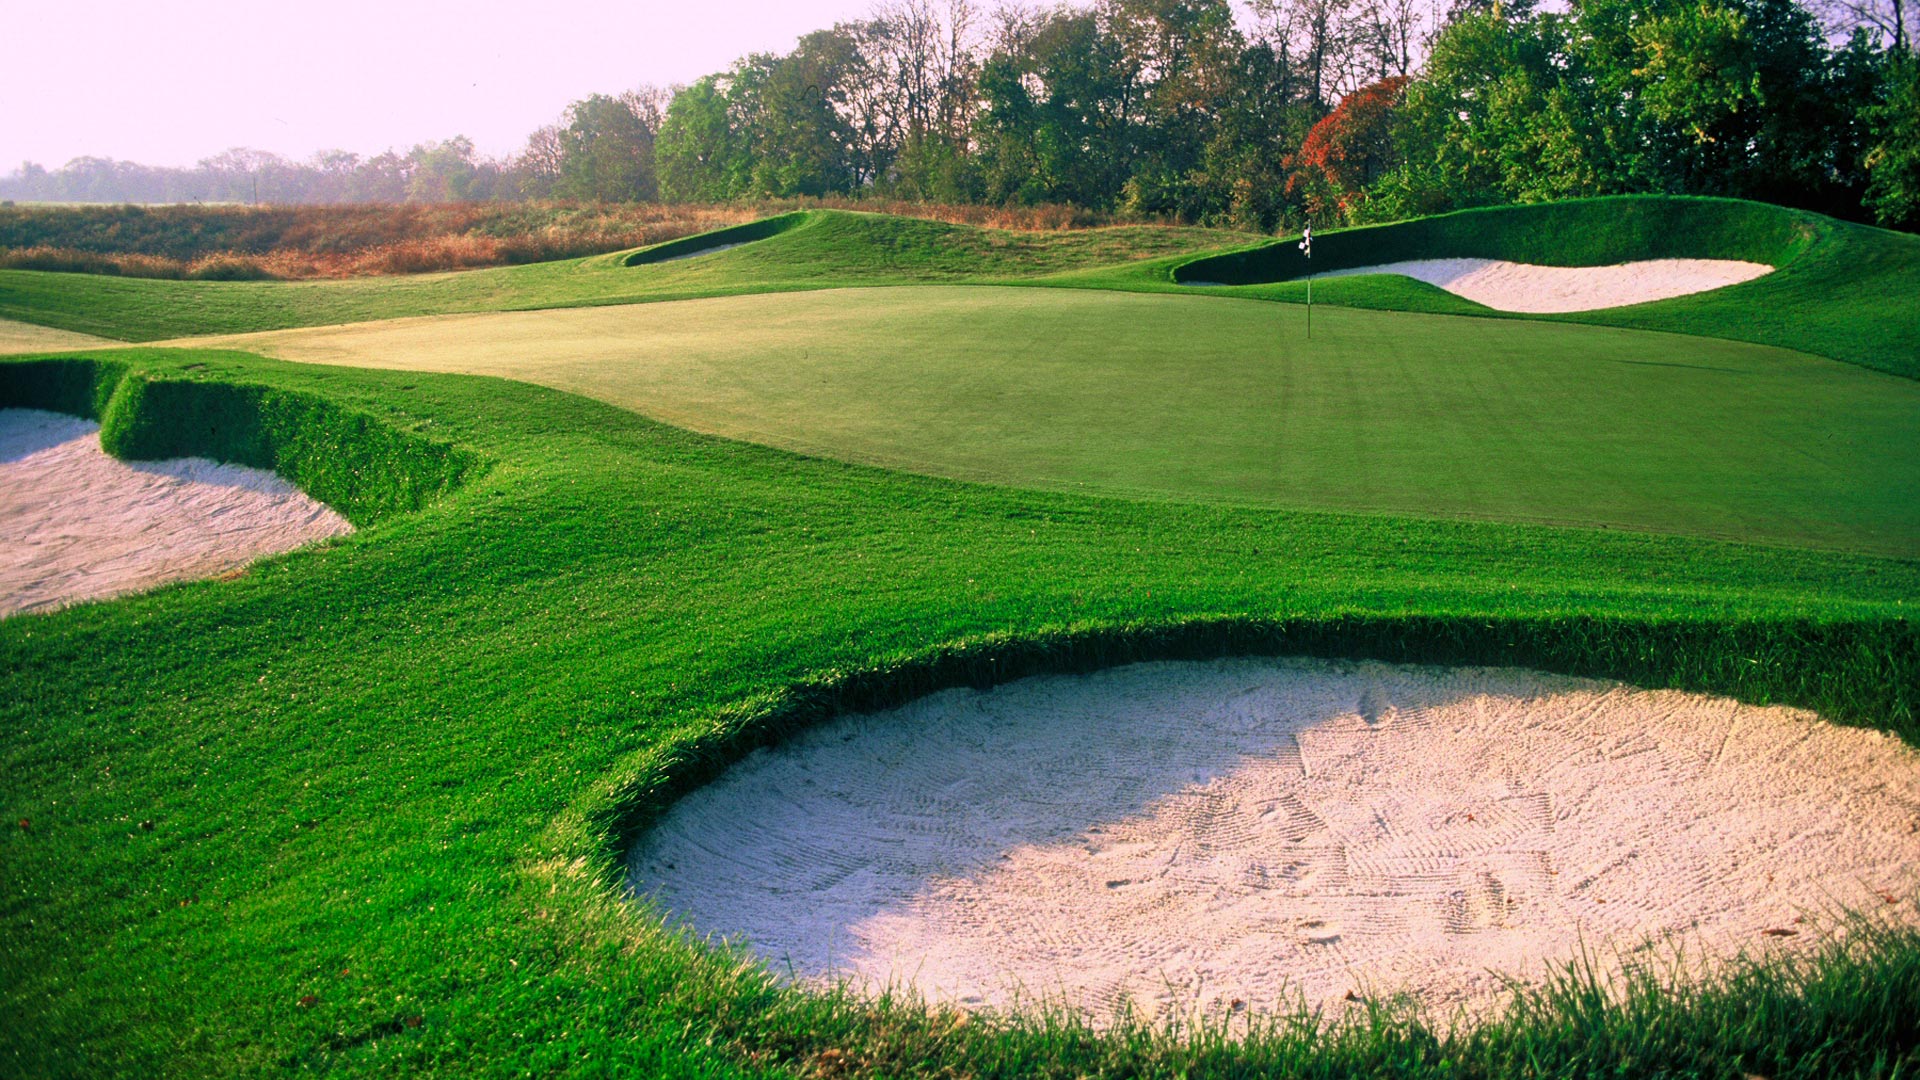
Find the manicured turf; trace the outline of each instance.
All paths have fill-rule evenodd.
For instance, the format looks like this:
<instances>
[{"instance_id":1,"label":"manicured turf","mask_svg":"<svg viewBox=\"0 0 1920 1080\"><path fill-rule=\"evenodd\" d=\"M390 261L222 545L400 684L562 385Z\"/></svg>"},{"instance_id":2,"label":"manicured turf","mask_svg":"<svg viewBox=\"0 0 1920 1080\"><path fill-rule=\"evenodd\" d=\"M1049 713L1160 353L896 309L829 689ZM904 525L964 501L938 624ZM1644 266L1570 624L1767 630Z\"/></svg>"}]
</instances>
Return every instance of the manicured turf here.
<instances>
[{"instance_id":1,"label":"manicured turf","mask_svg":"<svg viewBox=\"0 0 1920 1080\"><path fill-rule=\"evenodd\" d=\"M1130 226L1052 233L1014 232L841 211L808 212L804 225L758 243L701 258L629 267L624 254L515 267L389 279L294 282L175 281L0 270L0 317L137 342L193 335L311 326L440 313L538 309L867 284L1018 280L1178 253L1196 253L1244 243L1251 237L1212 230ZM660 246L688 250L699 245L691 238Z\"/></svg>"},{"instance_id":2,"label":"manicured turf","mask_svg":"<svg viewBox=\"0 0 1920 1080\"><path fill-rule=\"evenodd\" d=\"M585 399L486 379L289 366L217 353L131 353L120 361L201 381L239 380L322 397L402 430L431 433L491 462L458 493L318 550L266 563L239 580L171 588L140 598L0 623L4 887L0 1022L12 1071L34 1075L206 1075L299 1069L505 1073L634 1068L651 1075L779 1074L775 1063L873 1051L878 1027L905 1041L887 1070L1075 1075L1149 1051L1081 1037L929 1033L911 1014L874 1021L764 990L720 959L674 945L615 900L619 808L663 789L655 770L686 746L716 762L741 751L715 739L714 717L754 718L793 685L862 669L905 671L894 693L939 681L1179 650L1178 635L1083 637L1096 628L1220 619L1249 629L1196 639L1192 649L1251 648L1524 663L1795 700L1910 731L1920 660L1906 608L1920 590L1916 563L1586 531L1097 500L918 479L694 436ZM982 639L954 673L901 663L936 648ZM1312 1056L1298 1048L1218 1052L1252 1063ZM1411 1045L1389 1040L1353 1060L1383 1068ZM1752 1059L1768 1075L1791 1075L1790 1046ZM1044 642L1037 652L991 647L991 634ZM1709 1052L1680 1039L1661 1061ZM1785 1029L1726 1037L1771 1045Z\"/></svg>"},{"instance_id":3,"label":"manicured turf","mask_svg":"<svg viewBox=\"0 0 1920 1080\"><path fill-rule=\"evenodd\" d=\"M1242 285L1230 294L1296 302L1304 301L1306 273L1424 258L1482 257L1564 266L1603 265L1647 258L1724 258L1772 264L1776 272L1735 287L1618 309L1543 317L1557 321L1665 330L1787 347L1911 378L1920 378L1920 237L1843 222L1806 212L1735 200L1627 196L1466 211L1396 224L1323 233L1317 237L1311 266L1291 239L1198 261L1174 260L1103 275L1148 281L1160 289L1165 276ZM1315 283L1315 302L1370 308L1507 315L1403 278L1368 276Z\"/></svg>"},{"instance_id":4,"label":"manicured turf","mask_svg":"<svg viewBox=\"0 0 1920 1080\"><path fill-rule=\"evenodd\" d=\"M1321 312L1310 343L1298 308L1207 297L981 287L918 287L797 293L566 311L447 317L238 337L220 343L299 361L507 376L597 398L686 427L849 460L1022 486L1335 509L1609 526L1920 556L1920 384L1783 350L1694 337L1522 321L1501 322L1332 308Z\"/></svg>"},{"instance_id":5,"label":"manicured turf","mask_svg":"<svg viewBox=\"0 0 1920 1080\"><path fill-rule=\"evenodd\" d=\"M397 326L349 328L331 339L385 364L499 368L634 407L486 377L283 363L208 349L118 349L87 362L0 361L0 402L100 415L107 446L132 455L196 453L267 464L342 505L362 531L219 580L0 625L0 1074L96 1078L284 1074L681 1076L1898 1076L1920 1070L1920 935L1872 932L1808 965L1772 964L1677 992L1653 979L1612 1003L1575 979L1492 1024L1452 1035L1387 1011L1329 1035L1285 1022L1252 1033L1093 1031L1041 1017L999 1024L782 991L759 969L669 934L619 894L623 843L678 793L796 725L946 687L1151 658L1257 652L1524 666L1793 703L1920 742L1920 562L1913 555L1915 385L1891 376L1751 345L1558 323L1316 311L1314 351L1288 336L1299 309L1198 295L1168 281L1171 265L1239 238L1172 229L1029 236L828 213L727 253L627 268L618 257L395 281L246 285L0 273L0 314L135 339L395 316L778 292L633 309L443 320L425 347ZM897 462L899 446L957 473L1127 491L1127 498L961 483L714 438L646 419L637 409L772 441ZM1375 509L1512 514L1770 538L1768 546L1632 531L1284 509L1246 500L1342 501ZM904 288L807 292L830 286L1015 281L1111 290ZM1804 292L1776 296L1780 319L1834 320L1833 300ZM1885 309L1859 309L1858 341L1904 341ZM1354 288L1419 306L1426 292L1377 280Z\"/></svg>"}]
</instances>

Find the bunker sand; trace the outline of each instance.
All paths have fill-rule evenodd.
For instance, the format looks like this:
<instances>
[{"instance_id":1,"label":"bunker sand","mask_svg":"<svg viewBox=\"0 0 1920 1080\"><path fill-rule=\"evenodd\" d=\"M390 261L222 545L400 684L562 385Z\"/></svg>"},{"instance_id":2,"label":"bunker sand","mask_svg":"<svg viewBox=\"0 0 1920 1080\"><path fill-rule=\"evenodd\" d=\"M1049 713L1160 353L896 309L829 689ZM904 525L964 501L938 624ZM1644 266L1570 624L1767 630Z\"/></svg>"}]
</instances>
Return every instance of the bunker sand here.
<instances>
[{"instance_id":1,"label":"bunker sand","mask_svg":"<svg viewBox=\"0 0 1920 1080\"><path fill-rule=\"evenodd\" d=\"M193 457L155 462L121 462L101 451L97 423L39 410L0 409L0 617L45 610L235 570L259 558L353 531L344 518L270 472Z\"/></svg>"},{"instance_id":2,"label":"bunker sand","mask_svg":"<svg viewBox=\"0 0 1920 1080\"><path fill-rule=\"evenodd\" d=\"M1709 259L1672 259L1644 260L1599 267L1558 267L1474 258L1405 261L1334 271L1317 276L1329 278L1375 274L1398 274L1420 280L1496 310L1523 313L1567 313L1625 306L1712 290L1755 279L1772 271L1772 266L1744 261Z\"/></svg>"},{"instance_id":3,"label":"bunker sand","mask_svg":"<svg viewBox=\"0 0 1920 1080\"><path fill-rule=\"evenodd\" d=\"M906 984L933 1000L986 1008L1044 999L1108 1019L1126 1002L1151 1017L1319 1006L1337 1014L1355 998L1404 991L1438 1013L1485 1011L1508 995L1505 978L1532 979L1589 949L1609 970L1686 951L1721 956L1807 946L1839 907L1916 917L1910 902L1920 881L1920 755L1885 734L1831 726L1801 711L1519 671L1247 659L1137 665L1093 675L1032 678L987 692L946 691L887 714L846 718L754 755L676 805L630 852L631 886L698 930L742 938L777 971L866 990Z\"/></svg>"}]
</instances>

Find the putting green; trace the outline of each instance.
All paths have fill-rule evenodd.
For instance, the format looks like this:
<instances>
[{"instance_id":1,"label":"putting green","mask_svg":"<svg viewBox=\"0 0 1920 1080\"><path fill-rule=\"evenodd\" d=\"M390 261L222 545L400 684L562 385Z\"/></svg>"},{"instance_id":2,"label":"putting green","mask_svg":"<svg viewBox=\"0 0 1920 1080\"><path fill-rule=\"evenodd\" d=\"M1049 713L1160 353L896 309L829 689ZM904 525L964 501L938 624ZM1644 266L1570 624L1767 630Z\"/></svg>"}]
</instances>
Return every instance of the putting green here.
<instances>
[{"instance_id":1,"label":"putting green","mask_svg":"<svg viewBox=\"0 0 1920 1080\"><path fill-rule=\"evenodd\" d=\"M1303 308L1222 298L963 286L825 290L599 308L431 317L195 340L306 362L503 376L581 394L700 431L898 469L1026 486L1352 511L1409 513L1612 527L1920 556L1920 384L1776 348L1706 338L1576 325L1330 308L1315 310L1312 342L1306 341Z\"/></svg>"}]
</instances>

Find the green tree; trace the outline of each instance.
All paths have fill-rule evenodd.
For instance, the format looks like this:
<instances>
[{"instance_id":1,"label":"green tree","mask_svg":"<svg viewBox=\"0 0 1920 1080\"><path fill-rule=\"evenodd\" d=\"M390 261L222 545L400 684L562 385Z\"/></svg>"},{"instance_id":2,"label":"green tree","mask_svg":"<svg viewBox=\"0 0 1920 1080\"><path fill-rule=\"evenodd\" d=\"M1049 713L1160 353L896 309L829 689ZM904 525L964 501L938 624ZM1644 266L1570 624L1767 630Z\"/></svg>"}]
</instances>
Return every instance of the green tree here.
<instances>
[{"instance_id":1,"label":"green tree","mask_svg":"<svg viewBox=\"0 0 1920 1080\"><path fill-rule=\"evenodd\" d=\"M731 200L745 193L752 170L752 156L747 135L738 127L722 76L708 75L677 91L668 107L655 144L660 192L667 201L710 202Z\"/></svg>"},{"instance_id":2,"label":"green tree","mask_svg":"<svg viewBox=\"0 0 1920 1080\"><path fill-rule=\"evenodd\" d=\"M553 190L558 197L586 201L649 201L659 197L655 166L654 131L628 100L597 94L569 105L559 136L560 166Z\"/></svg>"},{"instance_id":3,"label":"green tree","mask_svg":"<svg viewBox=\"0 0 1920 1080\"><path fill-rule=\"evenodd\" d=\"M1864 202L1881 225L1909 230L1920 230L1920 62L1911 53L1894 52L1889 59L1883 96L1863 111L1872 144L1864 158L1868 180Z\"/></svg>"}]
</instances>

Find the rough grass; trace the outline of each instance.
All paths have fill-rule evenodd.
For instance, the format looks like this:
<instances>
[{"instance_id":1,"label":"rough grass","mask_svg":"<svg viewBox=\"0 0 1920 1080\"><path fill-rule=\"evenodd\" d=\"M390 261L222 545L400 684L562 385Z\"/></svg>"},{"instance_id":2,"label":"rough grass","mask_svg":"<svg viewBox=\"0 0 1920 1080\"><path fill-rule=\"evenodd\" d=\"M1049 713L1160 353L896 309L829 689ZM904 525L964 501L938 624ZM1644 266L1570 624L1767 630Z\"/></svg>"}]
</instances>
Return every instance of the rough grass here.
<instances>
[{"instance_id":1,"label":"rough grass","mask_svg":"<svg viewBox=\"0 0 1920 1080\"><path fill-rule=\"evenodd\" d=\"M1157 656L1271 649L1447 662L1522 663L1815 706L1913 738L1920 646L1910 614L1920 563L1606 532L1097 499L973 486L861 468L688 434L590 400L490 379L301 367L225 353L153 351L113 357L150 386L200 380L317 399L495 463L450 494L329 545L258 564L248 574L0 624L0 1058L12 1075L194 1077L266 1073L725 1076L1079 1076L1904 1075L1915 1066L1910 1018L1920 1007L1920 943L1897 933L1808 965L1744 970L1703 990L1602 1000L1573 980L1493 1028L1455 1035L1385 1010L1344 1034L1323 1036L1280 1022L1268 1033L1092 1031L1043 1016L1005 1027L912 1008L799 996L728 955L674 936L617 895L619 836L642 817L653 785L690 782L783 726L926 688ZM96 372L41 400L95 408L109 377ZM6 384L41 374L0 362Z\"/></svg>"},{"instance_id":2,"label":"rough grass","mask_svg":"<svg viewBox=\"0 0 1920 1080\"><path fill-rule=\"evenodd\" d=\"M1060 231L1017 231L834 210L808 212L805 223L768 240L700 259L626 268L619 255L395 279L294 282L167 281L0 270L0 317L130 341L151 341L195 334L232 333L430 314L587 306L868 284L1018 280L1157 256L1205 251L1246 240L1242 234L1159 226L1130 226Z\"/></svg>"},{"instance_id":3,"label":"rough grass","mask_svg":"<svg viewBox=\"0 0 1920 1080\"><path fill-rule=\"evenodd\" d=\"M596 398L697 430L887 467L1020 486L1336 510L1580 524L1920 556L1920 384L1848 365L1737 342L1560 324L1328 309L1307 342L1299 308L1211 297L976 287L914 287L717 298L692 302L426 319L219 339L219 344L306 362L506 376Z\"/></svg>"},{"instance_id":4,"label":"rough grass","mask_svg":"<svg viewBox=\"0 0 1920 1080\"><path fill-rule=\"evenodd\" d=\"M1001 229L1055 230L1113 224L1122 219L1113 215L1060 206L989 208L872 200L808 199L710 205L525 203L379 204L305 206L173 205L37 205L0 207L0 268L187 280L287 280L433 272L555 260L655 244L720 227L808 209L854 209Z\"/></svg>"},{"instance_id":5,"label":"rough grass","mask_svg":"<svg viewBox=\"0 0 1920 1080\"><path fill-rule=\"evenodd\" d=\"M1413 221L1336 231L1317 236L1311 265L1292 239L1169 266L1164 272L1174 281L1211 281L1243 286L1229 293L1294 302L1304 301L1306 274L1417 258L1476 257L1566 266L1601 265L1651 258L1724 258L1772 264L1777 271L1739 286L1623 308L1526 318L1674 331L1792 348L1915 379L1920 373L1920 238L1761 203L1705 198L1624 196L1529 206L1469 210ZM1315 301L1326 304L1509 317L1436 288L1398 278L1369 276L1314 283Z\"/></svg>"}]
</instances>

